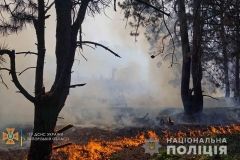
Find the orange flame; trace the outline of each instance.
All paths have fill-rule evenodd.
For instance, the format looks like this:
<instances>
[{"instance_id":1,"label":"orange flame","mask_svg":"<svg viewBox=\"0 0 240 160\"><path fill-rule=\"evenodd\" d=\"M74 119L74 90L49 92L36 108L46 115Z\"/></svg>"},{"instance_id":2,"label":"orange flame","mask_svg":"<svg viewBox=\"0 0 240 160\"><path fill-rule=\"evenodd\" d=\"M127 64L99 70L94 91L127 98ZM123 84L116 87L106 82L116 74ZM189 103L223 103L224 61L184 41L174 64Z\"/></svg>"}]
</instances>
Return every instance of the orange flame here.
<instances>
[{"instance_id":1,"label":"orange flame","mask_svg":"<svg viewBox=\"0 0 240 160\"><path fill-rule=\"evenodd\" d=\"M56 160L105 160L110 158L112 154L122 150L125 148L132 148L140 146L144 143L145 139L150 138L157 139L163 142L167 138L174 138L195 137L199 137L219 135L223 135L236 133L240 133L240 123L239 125L217 126L211 126L206 128L196 129L188 129L184 131L171 132L167 130L161 132L163 133L159 136L158 136L155 131L147 131L146 133L142 133L134 137L129 137L117 138L112 140L108 140L92 139L86 145L75 144L62 148L57 149L53 153L53 159Z\"/></svg>"}]
</instances>

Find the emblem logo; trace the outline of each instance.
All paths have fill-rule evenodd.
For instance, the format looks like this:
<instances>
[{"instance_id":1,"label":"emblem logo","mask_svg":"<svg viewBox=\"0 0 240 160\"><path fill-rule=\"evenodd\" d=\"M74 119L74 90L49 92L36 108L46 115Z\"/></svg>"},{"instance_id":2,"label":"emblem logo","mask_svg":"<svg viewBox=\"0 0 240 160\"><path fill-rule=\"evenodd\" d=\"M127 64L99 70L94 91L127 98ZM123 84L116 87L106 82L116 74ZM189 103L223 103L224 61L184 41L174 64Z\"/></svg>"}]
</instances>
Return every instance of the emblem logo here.
<instances>
[{"instance_id":1,"label":"emblem logo","mask_svg":"<svg viewBox=\"0 0 240 160\"><path fill-rule=\"evenodd\" d=\"M19 134L16 130L15 132L15 128L6 128L6 132L2 132L2 140L7 142L5 143L10 145L15 144L15 141L19 141Z\"/></svg>"},{"instance_id":2,"label":"emblem logo","mask_svg":"<svg viewBox=\"0 0 240 160\"><path fill-rule=\"evenodd\" d=\"M159 148L162 146L159 144L159 140L157 140L150 138L151 139L147 139L146 138L145 143L142 147L145 149L145 153L147 153L151 155L151 156L155 154L155 153L159 153Z\"/></svg>"}]
</instances>

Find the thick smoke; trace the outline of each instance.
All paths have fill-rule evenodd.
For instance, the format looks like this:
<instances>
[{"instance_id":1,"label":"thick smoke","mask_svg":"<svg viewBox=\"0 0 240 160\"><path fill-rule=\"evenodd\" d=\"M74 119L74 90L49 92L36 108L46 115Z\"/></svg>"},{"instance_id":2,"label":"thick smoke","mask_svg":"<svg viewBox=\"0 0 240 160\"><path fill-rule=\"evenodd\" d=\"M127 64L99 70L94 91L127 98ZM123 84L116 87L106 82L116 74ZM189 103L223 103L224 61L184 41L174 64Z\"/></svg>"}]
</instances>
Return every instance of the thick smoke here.
<instances>
[{"instance_id":1,"label":"thick smoke","mask_svg":"<svg viewBox=\"0 0 240 160\"><path fill-rule=\"evenodd\" d=\"M84 36L84 40L91 40L102 43L120 54L122 58L120 59L115 57L103 49L98 48L94 50L85 47L82 53L87 58L87 62L80 54L77 54L73 71L72 83L88 83L83 87L71 90L70 94L65 106L60 114L59 124L63 124L72 123L76 125L115 127L128 126L135 125L137 120L156 117L161 110L171 107L182 109L182 104L180 98L180 91L179 87L180 81L180 66L176 65L169 69L169 63L162 61L159 64L159 57L151 59L149 53L149 44L143 36L138 37L138 42L135 42L133 37L129 37L130 27L125 28L125 21L122 20L123 15L114 12L108 11L112 18L110 19L105 16L87 17L83 28ZM0 91L0 127L8 126L12 124L17 124L21 125L28 124L32 124L34 106L24 98L21 94L17 94L15 86L11 83L9 75L5 73L4 78L9 85L8 91L2 85ZM49 89L54 80L55 70L55 57L54 52L55 34L55 20L52 15L47 23L47 36L46 41L47 47L47 51L44 80L46 89ZM1 38L1 43L4 42L11 48L21 51L36 50L34 30L28 26L27 30L17 35L12 35L6 38ZM31 94L33 94L34 78L34 70L28 70L20 79L23 84ZM21 57L17 59L18 71L30 66L35 66L36 57ZM97 31L94 26L98 26Z\"/></svg>"}]
</instances>

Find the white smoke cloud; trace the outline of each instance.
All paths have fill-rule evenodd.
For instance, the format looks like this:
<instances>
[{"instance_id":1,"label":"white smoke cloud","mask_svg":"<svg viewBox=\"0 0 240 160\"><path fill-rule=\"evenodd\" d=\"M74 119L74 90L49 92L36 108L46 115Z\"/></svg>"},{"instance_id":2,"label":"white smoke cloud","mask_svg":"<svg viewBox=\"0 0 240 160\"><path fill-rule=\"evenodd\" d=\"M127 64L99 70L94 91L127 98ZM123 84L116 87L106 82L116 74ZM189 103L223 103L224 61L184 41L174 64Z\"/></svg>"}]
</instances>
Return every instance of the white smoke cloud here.
<instances>
[{"instance_id":1,"label":"white smoke cloud","mask_svg":"<svg viewBox=\"0 0 240 160\"><path fill-rule=\"evenodd\" d=\"M85 61L78 53L73 69L73 76L72 83L88 83L84 87L71 90L70 95L64 108L60 115L64 117L63 123L79 123L85 120L88 121L88 125L96 123L103 123L111 125L115 125L115 112L108 108L117 107L147 108L144 112L153 112L169 106L181 106L179 90L178 85L173 85L171 80L176 80L173 84L178 84L176 77L176 73L175 69L168 68L168 64L163 62L160 67L157 67L158 60L151 60L149 54L149 45L143 35L138 38L138 42L135 42L133 38L129 36L130 31L129 27L125 28L125 21L123 21L123 15L108 10L110 19L103 15L94 17L87 17L83 29L84 36L83 39L100 42L117 52L122 58L116 58L105 50L100 48L93 50L90 48L84 48L83 54L89 61ZM7 73L3 76L9 85L10 90L6 90L2 85L0 91L0 117L1 125L6 125L16 123L33 123L33 105L29 102L21 95L16 93L16 88L11 83L10 78ZM45 64L45 68L44 81L47 89L49 89L54 79L55 69L55 57L54 52L55 38L55 20L54 15L48 19L46 36L47 52ZM36 50L36 42L34 30L28 26L26 30L18 34L0 38L1 43L4 42L11 48L21 51ZM30 93L33 94L34 78L34 70L29 70L21 77L21 81ZM18 58L17 60L19 71L23 70L26 66L35 66L36 59L34 56L31 58L27 56ZM143 113L139 113L139 116L143 116Z\"/></svg>"}]
</instances>

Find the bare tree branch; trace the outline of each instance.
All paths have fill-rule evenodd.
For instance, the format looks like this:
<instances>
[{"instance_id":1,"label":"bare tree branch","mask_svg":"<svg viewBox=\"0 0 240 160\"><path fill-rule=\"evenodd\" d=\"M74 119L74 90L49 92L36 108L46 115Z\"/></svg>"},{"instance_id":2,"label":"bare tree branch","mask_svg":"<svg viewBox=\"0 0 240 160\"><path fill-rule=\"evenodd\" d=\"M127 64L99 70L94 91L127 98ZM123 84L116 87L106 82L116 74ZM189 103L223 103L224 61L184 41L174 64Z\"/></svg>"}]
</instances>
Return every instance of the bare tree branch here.
<instances>
[{"instance_id":1,"label":"bare tree branch","mask_svg":"<svg viewBox=\"0 0 240 160\"><path fill-rule=\"evenodd\" d=\"M19 73L19 76L25 72L26 71L30 69L33 69L37 67L29 67L25 69Z\"/></svg>"},{"instance_id":2,"label":"bare tree branch","mask_svg":"<svg viewBox=\"0 0 240 160\"><path fill-rule=\"evenodd\" d=\"M169 18L170 16L170 14L165 12L162 10L161 10L158 8L142 0L134 0L145 5L156 10L157 11L163 14L168 16Z\"/></svg>"},{"instance_id":3,"label":"bare tree branch","mask_svg":"<svg viewBox=\"0 0 240 160\"><path fill-rule=\"evenodd\" d=\"M80 45L80 43L85 44L91 44L97 46L99 46L103 48L111 53L117 57L121 58L118 54L107 47L99 43L90 41L81 41L83 42L78 42L78 45Z\"/></svg>"},{"instance_id":4,"label":"bare tree branch","mask_svg":"<svg viewBox=\"0 0 240 160\"><path fill-rule=\"evenodd\" d=\"M91 1L89 0L82 0L81 3L81 5L78 11L78 14L76 19L72 26L72 28L74 36L77 36L78 31L80 28L85 17L85 16L89 2Z\"/></svg>"},{"instance_id":5,"label":"bare tree branch","mask_svg":"<svg viewBox=\"0 0 240 160\"><path fill-rule=\"evenodd\" d=\"M27 51L25 52L17 52L14 54L18 55L25 54L25 56L29 54L38 55L36 52Z\"/></svg>"},{"instance_id":6,"label":"bare tree branch","mask_svg":"<svg viewBox=\"0 0 240 160\"><path fill-rule=\"evenodd\" d=\"M8 87L3 78L1 74L0 76L1 82L8 90Z\"/></svg>"},{"instance_id":7,"label":"bare tree branch","mask_svg":"<svg viewBox=\"0 0 240 160\"><path fill-rule=\"evenodd\" d=\"M69 88L73 88L85 86L87 84L85 83L81 84L77 84L69 86Z\"/></svg>"},{"instance_id":8,"label":"bare tree branch","mask_svg":"<svg viewBox=\"0 0 240 160\"><path fill-rule=\"evenodd\" d=\"M213 97L209 95L203 95L203 96L211 98L215 100L220 100L217 98Z\"/></svg>"},{"instance_id":9,"label":"bare tree branch","mask_svg":"<svg viewBox=\"0 0 240 160\"><path fill-rule=\"evenodd\" d=\"M45 14L50 10L55 3L55 0L48 6L47 6L45 10Z\"/></svg>"},{"instance_id":10,"label":"bare tree branch","mask_svg":"<svg viewBox=\"0 0 240 160\"><path fill-rule=\"evenodd\" d=\"M80 52L80 55L86 60L84 61L88 61L86 57Z\"/></svg>"},{"instance_id":11,"label":"bare tree branch","mask_svg":"<svg viewBox=\"0 0 240 160\"><path fill-rule=\"evenodd\" d=\"M35 100L35 98L26 91L20 83L17 76L16 72L15 57L15 51L6 50L2 49L4 50L0 50L0 55L4 55L7 54L9 56L10 60L10 71L9 71L12 77L12 80L15 85L19 90L19 92L23 94L29 101L34 102Z\"/></svg>"},{"instance_id":12,"label":"bare tree branch","mask_svg":"<svg viewBox=\"0 0 240 160\"><path fill-rule=\"evenodd\" d=\"M7 68L0 68L0 70L4 70L9 72L10 75L11 70Z\"/></svg>"},{"instance_id":13,"label":"bare tree branch","mask_svg":"<svg viewBox=\"0 0 240 160\"><path fill-rule=\"evenodd\" d=\"M163 22L167 30L169 35L170 35L173 46L172 56L171 63L171 68L174 63L175 49L175 42L171 32L169 29L165 19L165 17L163 14ZM164 12L164 1L162 1L163 10Z\"/></svg>"},{"instance_id":14,"label":"bare tree branch","mask_svg":"<svg viewBox=\"0 0 240 160\"><path fill-rule=\"evenodd\" d=\"M114 11L117 11L116 6L116 0L114 0Z\"/></svg>"}]
</instances>

